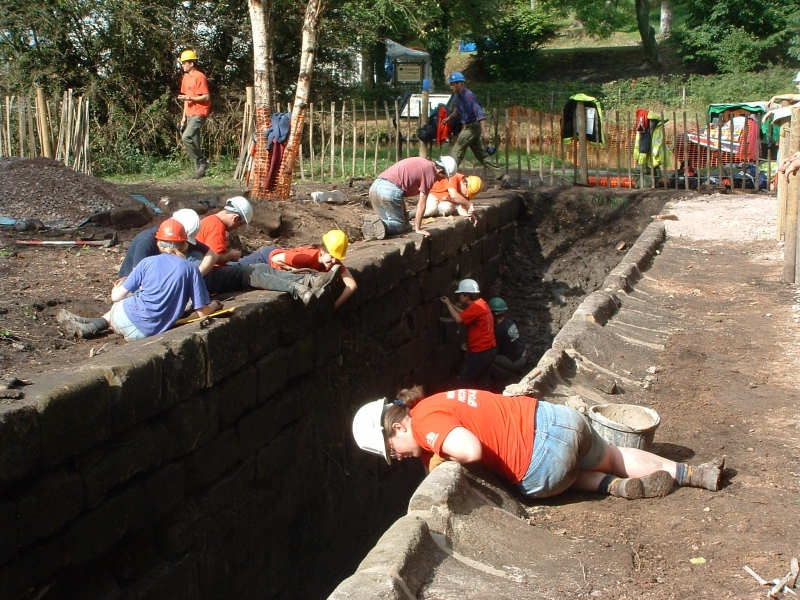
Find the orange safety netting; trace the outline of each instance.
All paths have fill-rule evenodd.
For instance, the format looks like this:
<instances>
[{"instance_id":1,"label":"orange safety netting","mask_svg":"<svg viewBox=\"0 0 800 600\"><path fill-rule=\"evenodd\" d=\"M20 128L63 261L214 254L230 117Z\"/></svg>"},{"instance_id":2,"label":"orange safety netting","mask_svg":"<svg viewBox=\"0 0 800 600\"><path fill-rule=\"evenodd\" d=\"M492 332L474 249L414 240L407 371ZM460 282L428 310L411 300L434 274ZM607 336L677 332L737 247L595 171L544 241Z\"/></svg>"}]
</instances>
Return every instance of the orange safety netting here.
<instances>
[{"instance_id":1,"label":"orange safety netting","mask_svg":"<svg viewBox=\"0 0 800 600\"><path fill-rule=\"evenodd\" d=\"M290 195L294 168L300 151L304 122L305 111L301 111L297 116L292 118L290 132L277 174L270 178L271 153L267 148L267 139L264 133L270 126L271 121L269 107L257 107L255 111L256 121L256 147L250 174L251 187L250 198L256 200L287 200Z\"/></svg>"}]
</instances>

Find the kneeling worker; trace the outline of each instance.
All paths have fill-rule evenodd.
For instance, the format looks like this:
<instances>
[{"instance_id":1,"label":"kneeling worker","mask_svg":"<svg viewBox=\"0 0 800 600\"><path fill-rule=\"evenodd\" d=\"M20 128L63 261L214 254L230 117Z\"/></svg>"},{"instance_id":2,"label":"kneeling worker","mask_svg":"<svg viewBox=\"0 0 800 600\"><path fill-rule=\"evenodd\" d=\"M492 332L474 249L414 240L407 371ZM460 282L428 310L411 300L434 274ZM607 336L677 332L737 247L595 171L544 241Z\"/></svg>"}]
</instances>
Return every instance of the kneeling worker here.
<instances>
[{"instance_id":1,"label":"kneeling worker","mask_svg":"<svg viewBox=\"0 0 800 600\"><path fill-rule=\"evenodd\" d=\"M410 229L407 215L405 197L419 196L418 208L424 208L428 195L436 181L453 176L456 172L456 160L449 156L442 156L433 162L421 157L411 157L401 160L380 174L373 183L369 191L369 197L375 215L365 217L361 232L365 239L384 239L390 235L402 234ZM424 210L417 210L413 231L427 237L429 233L421 228L422 219Z\"/></svg>"},{"instance_id":2,"label":"kneeling worker","mask_svg":"<svg viewBox=\"0 0 800 600\"><path fill-rule=\"evenodd\" d=\"M503 299L496 297L490 300L488 304L495 320L494 333L498 348L498 352L491 367L491 374L493 378L504 383L519 375L524 371L527 361L527 351L525 343L521 339L517 325L510 319L506 315L508 309L507 305Z\"/></svg>"}]
</instances>

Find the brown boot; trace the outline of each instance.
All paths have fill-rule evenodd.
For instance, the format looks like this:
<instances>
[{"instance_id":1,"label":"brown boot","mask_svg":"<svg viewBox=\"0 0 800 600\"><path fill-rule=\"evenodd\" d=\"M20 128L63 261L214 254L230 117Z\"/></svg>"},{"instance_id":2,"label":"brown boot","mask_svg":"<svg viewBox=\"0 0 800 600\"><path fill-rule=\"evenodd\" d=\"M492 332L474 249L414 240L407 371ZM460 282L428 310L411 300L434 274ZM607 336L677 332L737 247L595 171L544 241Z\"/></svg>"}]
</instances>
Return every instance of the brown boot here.
<instances>
[{"instance_id":1,"label":"brown boot","mask_svg":"<svg viewBox=\"0 0 800 600\"><path fill-rule=\"evenodd\" d=\"M683 482L679 482L681 485L706 489L712 491L718 491L721 477L725 465L724 458L717 458L709 462L694 466L686 465L686 475Z\"/></svg>"},{"instance_id":2,"label":"brown boot","mask_svg":"<svg viewBox=\"0 0 800 600\"><path fill-rule=\"evenodd\" d=\"M666 471L661 470L639 478L620 478L612 481L608 488L611 495L628 499L634 499L658 497L667 495L673 487L674 481L671 475Z\"/></svg>"}]
</instances>

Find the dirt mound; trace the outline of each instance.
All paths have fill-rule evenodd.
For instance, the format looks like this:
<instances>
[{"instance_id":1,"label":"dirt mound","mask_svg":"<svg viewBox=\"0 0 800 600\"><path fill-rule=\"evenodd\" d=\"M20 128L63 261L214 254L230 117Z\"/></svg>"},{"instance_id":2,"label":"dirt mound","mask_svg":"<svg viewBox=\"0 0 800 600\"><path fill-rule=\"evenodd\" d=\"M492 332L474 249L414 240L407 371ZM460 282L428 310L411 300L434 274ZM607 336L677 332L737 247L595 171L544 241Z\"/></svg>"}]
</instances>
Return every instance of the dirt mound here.
<instances>
[{"instance_id":1,"label":"dirt mound","mask_svg":"<svg viewBox=\"0 0 800 600\"><path fill-rule=\"evenodd\" d=\"M46 227L75 228L93 215L132 205L130 196L110 183L69 169L63 163L45 158L12 158L0 159L0 216L20 221L35 219L42 221Z\"/></svg>"}]
</instances>

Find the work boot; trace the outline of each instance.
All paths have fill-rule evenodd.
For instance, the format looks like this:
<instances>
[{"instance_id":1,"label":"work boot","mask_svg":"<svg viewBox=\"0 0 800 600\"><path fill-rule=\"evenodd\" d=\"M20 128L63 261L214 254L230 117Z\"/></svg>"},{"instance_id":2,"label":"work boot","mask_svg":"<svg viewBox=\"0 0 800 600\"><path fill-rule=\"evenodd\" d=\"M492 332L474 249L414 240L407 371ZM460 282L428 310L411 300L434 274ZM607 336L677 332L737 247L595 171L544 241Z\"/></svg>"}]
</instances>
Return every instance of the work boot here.
<instances>
[{"instance_id":1,"label":"work boot","mask_svg":"<svg viewBox=\"0 0 800 600\"><path fill-rule=\"evenodd\" d=\"M204 159L200 161L199 160L197 168L195 172L192 176L192 179L199 179L205 176L206 172L208 168L208 161Z\"/></svg>"},{"instance_id":2,"label":"work boot","mask_svg":"<svg viewBox=\"0 0 800 600\"><path fill-rule=\"evenodd\" d=\"M313 290L309 287L300 283L296 283L292 285L294 289L292 293L293 297L301 300L303 304L307 306L315 296Z\"/></svg>"},{"instance_id":3,"label":"work boot","mask_svg":"<svg viewBox=\"0 0 800 600\"><path fill-rule=\"evenodd\" d=\"M339 272L341 265L337 264L332 267L330 271L313 276L313 281L311 288L315 296L319 299L326 292L330 283L334 281Z\"/></svg>"},{"instance_id":4,"label":"work boot","mask_svg":"<svg viewBox=\"0 0 800 600\"><path fill-rule=\"evenodd\" d=\"M701 488L711 491L718 491L721 476L724 469L724 458L716 458L709 462L693 466L685 465L685 473L681 479L680 471L678 481L679 485Z\"/></svg>"},{"instance_id":5,"label":"work boot","mask_svg":"<svg viewBox=\"0 0 800 600\"><path fill-rule=\"evenodd\" d=\"M364 221L362 227L362 234L365 239L376 239L381 240L386 238L386 228L384 224L377 215L369 215L364 218Z\"/></svg>"},{"instance_id":6,"label":"work boot","mask_svg":"<svg viewBox=\"0 0 800 600\"><path fill-rule=\"evenodd\" d=\"M612 481L609 487L609 494L628 499L636 499L658 497L667 495L673 487L674 481L669 472L661 470L639 478L620 478Z\"/></svg>"},{"instance_id":7,"label":"work boot","mask_svg":"<svg viewBox=\"0 0 800 600\"><path fill-rule=\"evenodd\" d=\"M90 318L85 318L70 312L65 309L61 309L57 314L56 318L58 323L62 325L70 321L74 321L78 323L90 323L94 320Z\"/></svg>"},{"instance_id":8,"label":"work boot","mask_svg":"<svg viewBox=\"0 0 800 600\"><path fill-rule=\"evenodd\" d=\"M67 319L59 323L67 335L77 338L86 339L94 337L102 332L110 326L104 318L94 318L92 319L82 319L87 322L81 322L74 319Z\"/></svg>"}]
</instances>

